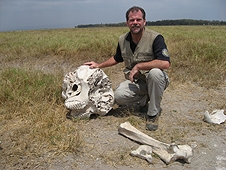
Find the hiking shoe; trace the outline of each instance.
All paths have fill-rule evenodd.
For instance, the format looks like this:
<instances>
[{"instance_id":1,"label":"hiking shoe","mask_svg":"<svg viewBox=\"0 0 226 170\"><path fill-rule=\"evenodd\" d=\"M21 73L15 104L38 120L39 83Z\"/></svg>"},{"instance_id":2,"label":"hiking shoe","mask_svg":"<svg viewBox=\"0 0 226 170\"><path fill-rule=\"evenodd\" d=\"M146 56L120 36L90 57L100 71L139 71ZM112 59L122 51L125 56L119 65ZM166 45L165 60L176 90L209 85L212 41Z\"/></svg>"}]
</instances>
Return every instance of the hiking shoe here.
<instances>
[{"instance_id":1,"label":"hiking shoe","mask_svg":"<svg viewBox=\"0 0 226 170\"><path fill-rule=\"evenodd\" d=\"M146 130L153 131L157 130L158 128L158 119L160 115L160 113L159 113L154 116L148 116L147 114L146 119Z\"/></svg>"}]
</instances>

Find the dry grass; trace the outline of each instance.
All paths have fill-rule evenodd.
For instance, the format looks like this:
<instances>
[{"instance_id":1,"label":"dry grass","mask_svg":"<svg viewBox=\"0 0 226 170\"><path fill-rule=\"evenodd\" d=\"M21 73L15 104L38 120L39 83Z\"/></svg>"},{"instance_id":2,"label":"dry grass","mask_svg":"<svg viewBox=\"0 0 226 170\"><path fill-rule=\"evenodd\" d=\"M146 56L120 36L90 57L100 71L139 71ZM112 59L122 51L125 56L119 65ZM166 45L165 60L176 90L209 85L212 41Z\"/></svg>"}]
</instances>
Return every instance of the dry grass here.
<instances>
[{"instance_id":1,"label":"dry grass","mask_svg":"<svg viewBox=\"0 0 226 170\"><path fill-rule=\"evenodd\" d=\"M5 164L12 164L22 157L26 157L28 159L34 159L34 157L41 157L46 154L51 154L48 159L51 159L53 155L69 152L76 153L78 148L82 143L79 132L79 121L77 124L78 126L74 126L65 121L65 117L66 111L63 105L63 102L61 98L61 88L59 82L61 81L60 76L48 75L42 73L38 71L26 71L19 69L7 69L0 73L1 77L0 84L1 88L0 92L1 112L0 110L1 134L2 142L8 141L8 144L6 148L4 146L4 153L1 154L1 159L6 161Z\"/></svg>"},{"instance_id":2,"label":"dry grass","mask_svg":"<svg viewBox=\"0 0 226 170\"><path fill-rule=\"evenodd\" d=\"M86 61L94 60L99 62L104 60L115 53L117 43L119 35L126 32L128 28L124 27L122 28L98 28L76 29L69 29L30 31L6 32L0 33L0 49L1 53L0 57L1 63L6 63L11 61L24 62L36 60L50 59L56 56L57 60L63 60L68 62L72 62L79 65ZM195 82L203 86L210 87L219 85L225 78L226 73L225 69L226 61L226 51L224 45L226 42L226 30L224 26L170 26L166 27L149 27L163 34L169 49L171 56L172 65L169 71L172 80L182 82Z\"/></svg>"},{"instance_id":3,"label":"dry grass","mask_svg":"<svg viewBox=\"0 0 226 170\"><path fill-rule=\"evenodd\" d=\"M128 28L89 28L85 29L68 29L12 32L0 32L0 61L1 65L0 76L0 100L1 104L0 113L0 145L4 145L4 149L0 155L1 163L10 167L23 163L22 168L29 167L28 162L34 167L36 158L45 157L45 162L57 155L72 153L76 154L84 143L83 138L80 133L81 127L85 124L87 120L83 120L67 121L65 117L67 111L64 106L61 96L61 85L64 72L63 65L76 67L87 61L93 60L99 62L104 60L115 53L116 48L119 35L126 32ZM181 84L187 82L195 83L206 88L215 88L226 82L226 29L222 26L177 26L171 27L150 27L163 34L171 55L171 60L172 64L169 70L169 75L173 84ZM188 132L185 127L182 132L180 128L170 132L163 131L159 131L154 134L158 137L167 136L173 142L185 137ZM105 69L106 73L112 81L114 87L118 84L122 66L121 65L111 69ZM46 63L57 63L57 67L53 67L48 65L47 69L53 70L49 74L38 67L34 67L37 63L39 65ZM134 126L139 126L141 120L133 117L129 114L123 120L129 120ZM196 126L199 130L200 125L196 125L188 121L188 126L192 127ZM122 161L125 156L123 152L121 156Z\"/></svg>"},{"instance_id":4,"label":"dry grass","mask_svg":"<svg viewBox=\"0 0 226 170\"><path fill-rule=\"evenodd\" d=\"M181 82L187 82L185 81L195 82L200 85L207 87L211 87L216 86L224 82L226 78L225 66L226 64L226 48L222 45L226 43L225 36L226 31L224 27L201 26L199 27L180 27L174 28L170 27L172 30L166 33L166 38L172 58L171 77L175 80Z\"/></svg>"}]
</instances>

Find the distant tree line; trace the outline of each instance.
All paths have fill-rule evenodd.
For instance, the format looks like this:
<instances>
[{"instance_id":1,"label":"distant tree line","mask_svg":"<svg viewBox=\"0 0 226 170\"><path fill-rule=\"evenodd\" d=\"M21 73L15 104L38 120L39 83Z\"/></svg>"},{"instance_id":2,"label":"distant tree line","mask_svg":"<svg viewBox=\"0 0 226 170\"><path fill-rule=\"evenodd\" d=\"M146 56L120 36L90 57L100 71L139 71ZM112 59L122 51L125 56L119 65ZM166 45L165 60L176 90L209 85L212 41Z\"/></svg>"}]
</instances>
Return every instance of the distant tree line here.
<instances>
[{"instance_id":1,"label":"distant tree line","mask_svg":"<svg viewBox=\"0 0 226 170\"><path fill-rule=\"evenodd\" d=\"M157 26L166 25L164 26L171 25L226 25L226 21L219 21L215 20L211 21L205 20L201 20L185 19L181 19L177 20L166 20L158 21L150 22L152 21L147 21L147 25L150 26Z\"/></svg>"},{"instance_id":2,"label":"distant tree line","mask_svg":"<svg viewBox=\"0 0 226 170\"><path fill-rule=\"evenodd\" d=\"M180 19L176 20L170 20L152 21L147 21L146 25L149 26L162 26L179 25L226 25L226 21L220 21L216 20L210 21L206 20L202 20L184 19ZM74 26L77 28L100 27L119 27L126 26L126 23L124 22L120 22L122 23L112 23L106 24L90 24Z\"/></svg>"}]
</instances>

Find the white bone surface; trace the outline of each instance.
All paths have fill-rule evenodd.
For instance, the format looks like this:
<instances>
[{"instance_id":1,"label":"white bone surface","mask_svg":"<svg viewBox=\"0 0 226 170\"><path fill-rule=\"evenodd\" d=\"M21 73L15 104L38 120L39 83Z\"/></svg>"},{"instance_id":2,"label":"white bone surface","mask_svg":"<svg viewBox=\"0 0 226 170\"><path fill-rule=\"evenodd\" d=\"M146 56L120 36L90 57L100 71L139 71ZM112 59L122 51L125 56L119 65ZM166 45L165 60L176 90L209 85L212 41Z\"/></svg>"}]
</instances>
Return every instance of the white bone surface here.
<instances>
[{"instance_id":1,"label":"white bone surface","mask_svg":"<svg viewBox=\"0 0 226 170\"><path fill-rule=\"evenodd\" d=\"M111 87L111 83L107 75L99 68L91 69L87 66L84 65L77 68L74 72L70 72L65 75L64 78L62 87L63 91L62 92L62 96L65 100L65 106L71 113L72 117L86 118L90 117L90 115L94 113L102 116L106 114L111 110L114 103L114 95L113 91Z\"/></svg>"},{"instance_id":2,"label":"white bone surface","mask_svg":"<svg viewBox=\"0 0 226 170\"><path fill-rule=\"evenodd\" d=\"M218 109L212 111L214 112L210 113L207 111L204 113L204 121L210 123L216 124L220 124L224 122L225 122L226 118L226 115L224 115L224 110L216 110Z\"/></svg>"},{"instance_id":3,"label":"white bone surface","mask_svg":"<svg viewBox=\"0 0 226 170\"><path fill-rule=\"evenodd\" d=\"M145 145L148 145L152 147L154 153L158 155L166 164L168 164L176 160L181 159L188 163L192 162L191 161L191 158L193 154L192 148L188 145L184 145L168 144L161 142L141 132L134 127L128 122L126 122L121 124L118 130L120 134L133 140Z\"/></svg>"},{"instance_id":4,"label":"white bone surface","mask_svg":"<svg viewBox=\"0 0 226 170\"><path fill-rule=\"evenodd\" d=\"M130 155L131 154L133 156L135 156L148 161L150 163L152 163L152 154L151 156L152 152L152 147L147 145L140 145L137 150L131 151Z\"/></svg>"}]
</instances>

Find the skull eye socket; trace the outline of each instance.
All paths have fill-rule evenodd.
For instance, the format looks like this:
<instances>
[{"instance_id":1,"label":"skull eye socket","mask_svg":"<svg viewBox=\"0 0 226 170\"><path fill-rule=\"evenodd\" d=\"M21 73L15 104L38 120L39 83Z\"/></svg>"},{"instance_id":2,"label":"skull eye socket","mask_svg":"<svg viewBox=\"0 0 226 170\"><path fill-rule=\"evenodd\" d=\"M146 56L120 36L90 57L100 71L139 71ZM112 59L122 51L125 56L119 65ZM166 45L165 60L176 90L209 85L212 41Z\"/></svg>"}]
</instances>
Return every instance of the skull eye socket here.
<instances>
[{"instance_id":1,"label":"skull eye socket","mask_svg":"<svg viewBox=\"0 0 226 170\"><path fill-rule=\"evenodd\" d=\"M78 87L75 83L72 88L73 91L77 91Z\"/></svg>"}]
</instances>

